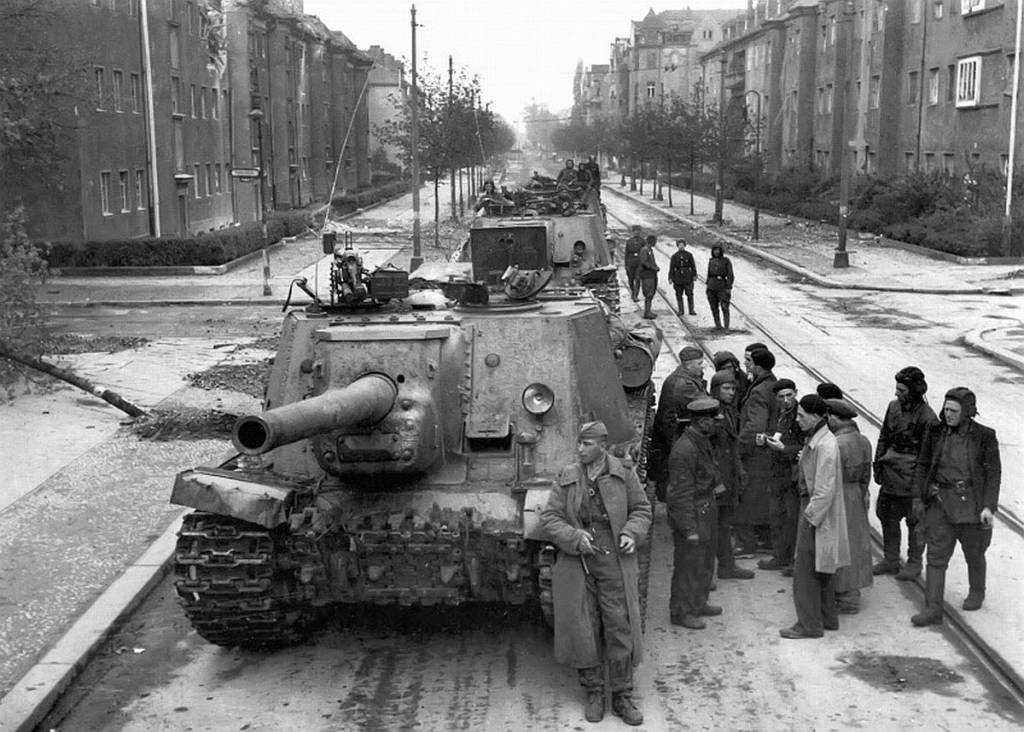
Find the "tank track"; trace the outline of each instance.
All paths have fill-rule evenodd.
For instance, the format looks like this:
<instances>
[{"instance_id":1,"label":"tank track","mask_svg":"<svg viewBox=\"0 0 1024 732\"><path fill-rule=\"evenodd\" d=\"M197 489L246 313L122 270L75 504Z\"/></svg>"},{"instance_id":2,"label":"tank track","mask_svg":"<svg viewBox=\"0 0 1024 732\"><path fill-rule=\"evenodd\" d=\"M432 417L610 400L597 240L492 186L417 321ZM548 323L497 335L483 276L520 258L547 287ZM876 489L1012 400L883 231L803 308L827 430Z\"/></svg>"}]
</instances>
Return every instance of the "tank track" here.
<instances>
[{"instance_id":1,"label":"tank track","mask_svg":"<svg viewBox=\"0 0 1024 732\"><path fill-rule=\"evenodd\" d=\"M272 531L257 525L220 515L195 512L184 517L175 552L176 590L187 617L200 636L217 646L263 648L294 644L305 637L316 616L304 605L305 597L294 589L288 573L277 568L277 549L279 537Z\"/></svg>"}]
</instances>

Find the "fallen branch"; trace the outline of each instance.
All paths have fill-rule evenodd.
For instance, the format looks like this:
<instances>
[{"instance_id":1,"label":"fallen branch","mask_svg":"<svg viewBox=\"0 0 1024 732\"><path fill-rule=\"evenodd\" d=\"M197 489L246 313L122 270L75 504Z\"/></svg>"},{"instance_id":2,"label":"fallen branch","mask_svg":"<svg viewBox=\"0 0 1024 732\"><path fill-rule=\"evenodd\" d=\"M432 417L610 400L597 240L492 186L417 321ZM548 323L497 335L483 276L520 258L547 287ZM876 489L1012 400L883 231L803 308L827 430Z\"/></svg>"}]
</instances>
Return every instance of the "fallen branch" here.
<instances>
[{"instance_id":1,"label":"fallen branch","mask_svg":"<svg viewBox=\"0 0 1024 732\"><path fill-rule=\"evenodd\" d=\"M102 399L113 406L133 417L145 416L146 412L137 406L129 402L113 391L97 385L67 370L54 365L41 359L12 351L6 344L0 343L0 356L40 371L71 384L89 393Z\"/></svg>"}]
</instances>

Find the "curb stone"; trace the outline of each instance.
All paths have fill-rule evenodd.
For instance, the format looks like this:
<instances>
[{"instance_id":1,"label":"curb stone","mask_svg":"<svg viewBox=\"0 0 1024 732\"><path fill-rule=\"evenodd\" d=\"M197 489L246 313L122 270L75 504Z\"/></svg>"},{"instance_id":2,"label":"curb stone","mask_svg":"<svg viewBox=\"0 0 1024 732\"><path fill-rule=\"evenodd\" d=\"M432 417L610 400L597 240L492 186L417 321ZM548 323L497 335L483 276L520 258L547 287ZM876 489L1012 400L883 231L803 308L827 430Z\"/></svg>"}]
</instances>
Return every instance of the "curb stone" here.
<instances>
[{"instance_id":1,"label":"curb stone","mask_svg":"<svg viewBox=\"0 0 1024 732\"><path fill-rule=\"evenodd\" d=\"M965 344L975 350L992 357L1019 371L1024 373L1024 358L1017 354L1004 348L986 343L983 335L1003 330L1000 328L989 329L967 332L962 337Z\"/></svg>"},{"instance_id":2,"label":"curb stone","mask_svg":"<svg viewBox=\"0 0 1024 732\"><path fill-rule=\"evenodd\" d=\"M183 509L161 536L111 584L71 626L39 661L0 700L0 732L29 732L37 726L107 638L119 627L121 621L134 611L169 571L181 518L190 509Z\"/></svg>"}]
</instances>

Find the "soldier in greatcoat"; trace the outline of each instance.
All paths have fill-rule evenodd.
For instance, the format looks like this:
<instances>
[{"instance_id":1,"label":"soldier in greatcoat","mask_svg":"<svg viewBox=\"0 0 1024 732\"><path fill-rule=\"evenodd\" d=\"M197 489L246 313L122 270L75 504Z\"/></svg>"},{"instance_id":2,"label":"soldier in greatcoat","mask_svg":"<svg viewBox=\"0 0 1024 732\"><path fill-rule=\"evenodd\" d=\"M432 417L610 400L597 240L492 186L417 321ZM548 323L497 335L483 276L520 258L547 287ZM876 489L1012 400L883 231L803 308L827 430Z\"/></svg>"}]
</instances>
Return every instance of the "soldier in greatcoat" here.
<instances>
[{"instance_id":1,"label":"soldier in greatcoat","mask_svg":"<svg viewBox=\"0 0 1024 732\"><path fill-rule=\"evenodd\" d=\"M633 668L642 661L642 630L639 600L637 546L646 539L652 520L651 505L634 471L607 452L607 427L600 421L583 424L579 433L576 462L566 467L554 484L540 521L559 552L552 571L555 658L578 669L579 680L586 692L585 718L591 722L602 721L605 709L605 664L612 696L612 710L628 724L639 725L644 720L633 699Z\"/></svg>"}]
</instances>

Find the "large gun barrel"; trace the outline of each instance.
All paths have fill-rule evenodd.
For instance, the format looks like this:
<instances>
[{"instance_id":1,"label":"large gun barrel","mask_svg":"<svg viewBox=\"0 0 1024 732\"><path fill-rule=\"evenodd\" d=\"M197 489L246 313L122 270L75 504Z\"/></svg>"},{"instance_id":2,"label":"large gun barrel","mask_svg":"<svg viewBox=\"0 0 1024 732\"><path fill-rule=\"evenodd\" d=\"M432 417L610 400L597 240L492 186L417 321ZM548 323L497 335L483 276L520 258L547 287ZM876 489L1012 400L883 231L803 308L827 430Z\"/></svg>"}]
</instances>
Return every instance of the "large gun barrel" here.
<instances>
[{"instance_id":1,"label":"large gun barrel","mask_svg":"<svg viewBox=\"0 0 1024 732\"><path fill-rule=\"evenodd\" d=\"M317 396L271 409L261 414L240 417L234 426L233 443L238 452L247 455L260 455L274 448L335 429L354 426L370 426L383 420L394 406L398 391L394 382L386 375L373 373L362 376L344 387L329 390Z\"/></svg>"}]
</instances>

